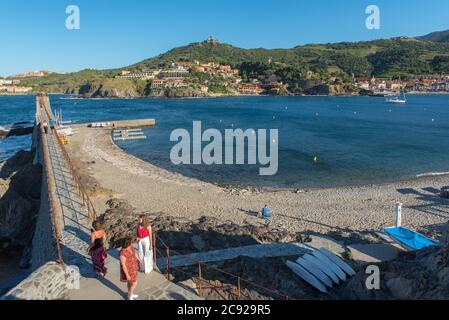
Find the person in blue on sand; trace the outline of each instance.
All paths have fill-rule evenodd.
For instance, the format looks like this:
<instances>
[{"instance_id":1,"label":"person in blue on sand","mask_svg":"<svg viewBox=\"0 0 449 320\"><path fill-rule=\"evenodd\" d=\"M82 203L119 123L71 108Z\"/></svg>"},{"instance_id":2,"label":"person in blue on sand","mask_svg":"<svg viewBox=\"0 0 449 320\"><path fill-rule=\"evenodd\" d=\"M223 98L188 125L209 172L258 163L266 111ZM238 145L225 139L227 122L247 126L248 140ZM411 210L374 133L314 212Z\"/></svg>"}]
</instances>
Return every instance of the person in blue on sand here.
<instances>
[{"instance_id":1,"label":"person in blue on sand","mask_svg":"<svg viewBox=\"0 0 449 320\"><path fill-rule=\"evenodd\" d=\"M54 128L54 126L55 124L53 119L50 119L49 125L50 123L50 129L53 130Z\"/></svg>"},{"instance_id":2,"label":"person in blue on sand","mask_svg":"<svg viewBox=\"0 0 449 320\"><path fill-rule=\"evenodd\" d=\"M270 219L270 210L266 204L265 206L262 210L262 218L266 220Z\"/></svg>"}]
</instances>

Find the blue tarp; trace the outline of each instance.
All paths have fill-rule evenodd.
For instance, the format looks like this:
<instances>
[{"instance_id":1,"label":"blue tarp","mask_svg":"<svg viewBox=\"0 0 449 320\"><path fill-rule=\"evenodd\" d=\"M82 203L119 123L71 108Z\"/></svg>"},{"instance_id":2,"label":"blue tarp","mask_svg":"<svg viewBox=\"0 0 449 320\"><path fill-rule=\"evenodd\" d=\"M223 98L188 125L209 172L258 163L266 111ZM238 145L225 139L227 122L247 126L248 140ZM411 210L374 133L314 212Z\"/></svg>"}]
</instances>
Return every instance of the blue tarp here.
<instances>
[{"instance_id":1,"label":"blue tarp","mask_svg":"<svg viewBox=\"0 0 449 320\"><path fill-rule=\"evenodd\" d=\"M419 233L415 232L403 227L397 228L387 228L383 230L388 234L399 242L414 250L419 250L424 249L430 247L438 247L441 245L436 242Z\"/></svg>"}]
</instances>

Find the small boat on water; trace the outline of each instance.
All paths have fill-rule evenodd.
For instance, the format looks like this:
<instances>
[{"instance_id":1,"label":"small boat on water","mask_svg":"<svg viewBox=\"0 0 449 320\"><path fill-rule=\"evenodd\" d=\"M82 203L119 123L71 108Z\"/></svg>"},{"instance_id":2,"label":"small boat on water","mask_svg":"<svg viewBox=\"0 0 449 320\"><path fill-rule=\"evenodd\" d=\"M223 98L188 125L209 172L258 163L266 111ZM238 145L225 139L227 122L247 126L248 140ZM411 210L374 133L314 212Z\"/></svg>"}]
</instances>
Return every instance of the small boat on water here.
<instances>
[{"instance_id":1,"label":"small boat on water","mask_svg":"<svg viewBox=\"0 0 449 320\"><path fill-rule=\"evenodd\" d=\"M403 98L401 100L400 96L396 96L391 98L386 99L387 104L388 103L401 104L406 104L407 102L407 98L406 100L405 94L403 94Z\"/></svg>"}]
</instances>

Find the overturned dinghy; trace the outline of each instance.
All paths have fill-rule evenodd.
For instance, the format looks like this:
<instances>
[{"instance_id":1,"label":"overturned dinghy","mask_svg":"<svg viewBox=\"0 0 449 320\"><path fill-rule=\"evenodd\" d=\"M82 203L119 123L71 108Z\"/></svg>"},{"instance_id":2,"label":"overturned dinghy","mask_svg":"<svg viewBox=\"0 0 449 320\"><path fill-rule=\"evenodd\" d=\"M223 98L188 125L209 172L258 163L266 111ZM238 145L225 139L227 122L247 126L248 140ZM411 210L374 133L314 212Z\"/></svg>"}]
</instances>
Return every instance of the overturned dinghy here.
<instances>
[{"instance_id":1,"label":"overturned dinghy","mask_svg":"<svg viewBox=\"0 0 449 320\"><path fill-rule=\"evenodd\" d=\"M316 250L300 258L295 262L287 261L286 265L297 275L322 293L327 293L329 289L336 285L338 285L342 282L346 281L348 277L354 276L356 273L345 261L325 248L321 248L320 250Z\"/></svg>"}]
</instances>

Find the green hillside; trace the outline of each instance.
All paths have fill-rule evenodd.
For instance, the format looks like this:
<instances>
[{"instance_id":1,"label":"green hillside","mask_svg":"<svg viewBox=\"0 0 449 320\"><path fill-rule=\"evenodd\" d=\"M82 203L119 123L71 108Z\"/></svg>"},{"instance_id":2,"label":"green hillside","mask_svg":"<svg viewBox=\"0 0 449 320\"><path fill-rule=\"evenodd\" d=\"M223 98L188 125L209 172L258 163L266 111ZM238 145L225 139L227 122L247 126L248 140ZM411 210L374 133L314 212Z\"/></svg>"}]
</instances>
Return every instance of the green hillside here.
<instances>
[{"instance_id":1,"label":"green hillside","mask_svg":"<svg viewBox=\"0 0 449 320\"><path fill-rule=\"evenodd\" d=\"M447 42L445 43L449 42L449 30L447 31L434 32L424 36L420 37L417 38L424 41L440 42L442 43Z\"/></svg>"},{"instance_id":2,"label":"green hillside","mask_svg":"<svg viewBox=\"0 0 449 320\"><path fill-rule=\"evenodd\" d=\"M365 42L299 46L292 49L276 49L272 50L262 49L245 49L237 48L227 44L199 43L177 48L157 57L146 60L130 67L137 69L144 67L156 67L165 66L174 61L181 60L191 61L195 60L204 61L210 61L231 65L240 69L243 66L255 65L259 68L269 68L273 70L281 70L287 68L292 68L302 72L308 70L327 76L331 73L360 76L389 76L431 72L435 71L433 67L435 63L434 57L449 57L449 43L437 43L407 38L396 38L387 40L380 40ZM269 58L274 62L269 66Z\"/></svg>"},{"instance_id":3,"label":"green hillside","mask_svg":"<svg viewBox=\"0 0 449 320\"><path fill-rule=\"evenodd\" d=\"M329 44L311 44L288 49L244 49L212 41L207 41L176 48L158 56L124 68L131 71L139 71L145 68L154 68L167 67L175 61L187 61L214 62L222 64L228 64L235 68L239 69L241 77L246 80L263 76L278 75L287 83L292 93L298 93L303 92L307 75L307 81L314 81L318 84L327 82L330 77L337 77L341 83L348 83L352 76L365 77L370 76L407 79L411 74L434 73L449 73L449 42L442 41L444 34L438 33L419 38L409 38L405 37L352 43L348 42ZM79 72L67 74L54 74L38 79L29 79L23 83L42 89L55 92L77 92L82 88L102 79L112 78L120 73L121 69L114 70L84 70ZM146 90L142 83L135 83L137 87L134 91L141 92Z\"/></svg>"}]
</instances>

